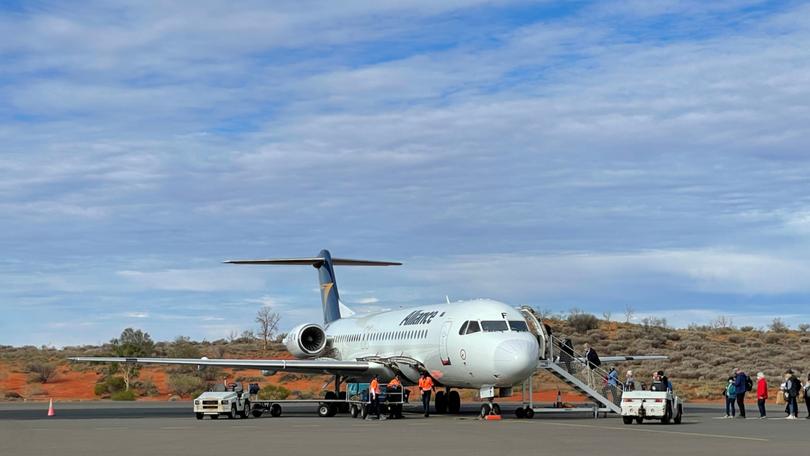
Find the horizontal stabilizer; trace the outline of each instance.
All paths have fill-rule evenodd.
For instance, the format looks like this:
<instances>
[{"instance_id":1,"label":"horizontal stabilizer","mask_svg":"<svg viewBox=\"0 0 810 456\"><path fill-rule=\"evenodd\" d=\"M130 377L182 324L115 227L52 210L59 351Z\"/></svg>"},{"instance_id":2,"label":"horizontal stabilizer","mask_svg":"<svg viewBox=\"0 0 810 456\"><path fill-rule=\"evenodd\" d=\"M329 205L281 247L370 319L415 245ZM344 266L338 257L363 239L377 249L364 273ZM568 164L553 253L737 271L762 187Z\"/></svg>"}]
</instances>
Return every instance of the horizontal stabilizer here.
<instances>
[{"instance_id":1,"label":"horizontal stabilizer","mask_svg":"<svg viewBox=\"0 0 810 456\"><path fill-rule=\"evenodd\" d=\"M224 263L233 264L262 265L309 265L316 266L324 262L326 258L320 257L312 257L310 258L269 259L237 260L230 260L224 261ZM350 266L396 266L403 264L399 262L376 261L338 258L331 259L333 265Z\"/></svg>"}]
</instances>

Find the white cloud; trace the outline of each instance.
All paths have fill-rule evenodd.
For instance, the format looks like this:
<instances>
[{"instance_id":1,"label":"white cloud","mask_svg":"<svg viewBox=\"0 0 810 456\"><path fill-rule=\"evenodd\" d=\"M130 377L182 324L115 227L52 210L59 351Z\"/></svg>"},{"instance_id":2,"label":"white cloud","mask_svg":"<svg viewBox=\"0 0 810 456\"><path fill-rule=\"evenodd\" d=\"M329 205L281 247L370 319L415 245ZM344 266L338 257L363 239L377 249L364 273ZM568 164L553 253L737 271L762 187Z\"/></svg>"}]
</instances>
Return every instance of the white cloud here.
<instances>
[{"instance_id":1,"label":"white cloud","mask_svg":"<svg viewBox=\"0 0 810 456\"><path fill-rule=\"evenodd\" d=\"M151 272L127 270L119 271L115 274L121 277L148 289L179 291L205 292L229 290L238 291L257 290L263 288L264 282L260 276L245 271L233 272L224 267L220 269L173 269Z\"/></svg>"}]
</instances>

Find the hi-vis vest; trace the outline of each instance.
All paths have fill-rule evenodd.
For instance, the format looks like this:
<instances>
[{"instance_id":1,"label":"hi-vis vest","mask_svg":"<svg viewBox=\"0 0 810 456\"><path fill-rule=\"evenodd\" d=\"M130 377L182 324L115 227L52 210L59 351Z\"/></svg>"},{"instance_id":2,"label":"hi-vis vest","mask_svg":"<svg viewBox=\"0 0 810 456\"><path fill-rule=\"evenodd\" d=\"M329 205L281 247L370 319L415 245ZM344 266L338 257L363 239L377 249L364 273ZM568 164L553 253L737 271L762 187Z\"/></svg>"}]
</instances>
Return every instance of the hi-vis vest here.
<instances>
[{"instance_id":1,"label":"hi-vis vest","mask_svg":"<svg viewBox=\"0 0 810 456\"><path fill-rule=\"evenodd\" d=\"M433 387L433 382L431 378L429 377L421 377L418 383L420 390L424 391L428 391L432 389Z\"/></svg>"},{"instance_id":2,"label":"hi-vis vest","mask_svg":"<svg viewBox=\"0 0 810 456\"><path fill-rule=\"evenodd\" d=\"M376 397L379 393L379 383L377 379L373 379L370 384L370 392L373 397Z\"/></svg>"}]
</instances>

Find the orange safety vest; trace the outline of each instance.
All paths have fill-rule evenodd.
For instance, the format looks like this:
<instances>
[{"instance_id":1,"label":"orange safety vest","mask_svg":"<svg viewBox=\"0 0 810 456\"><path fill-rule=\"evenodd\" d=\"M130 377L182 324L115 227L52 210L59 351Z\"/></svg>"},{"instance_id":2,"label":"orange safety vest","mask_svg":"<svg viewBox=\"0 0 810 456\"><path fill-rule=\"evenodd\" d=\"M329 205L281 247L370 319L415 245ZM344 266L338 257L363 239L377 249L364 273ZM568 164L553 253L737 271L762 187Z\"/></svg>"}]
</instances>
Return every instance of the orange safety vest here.
<instances>
[{"instance_id":1,"label":"orange safety vest","mask_svg":"<svg viewBox=\"0 0 810 456\"><path fill-rule=\"evenodd\" d=\"M379 393L379 383L377 379L373 379L370 384L370 390L374 395L378 395Z\"/></svg>"},{"instance_id":2,"label":"orange safety vest","mask_svg":"<svg viewBox=\"0 0 810 456\"><path fill-rule=\"evenodd\" d=\"M390 388L401 386L401 385L400 381L396 378L393 378L388 384L387 386Z\"/></svg>"},{"instance_id":3,"label":"orange safety vest","mask_svg":"<svg viewBox=\"0 0 810 456\"><path fill-rule=\"evenodd\" d=\"M428 391L432 389L433 387L433 382L431 378L429 377L421 377L418 383L420 390L424 391Z\"/></svg>"}]
</instances>

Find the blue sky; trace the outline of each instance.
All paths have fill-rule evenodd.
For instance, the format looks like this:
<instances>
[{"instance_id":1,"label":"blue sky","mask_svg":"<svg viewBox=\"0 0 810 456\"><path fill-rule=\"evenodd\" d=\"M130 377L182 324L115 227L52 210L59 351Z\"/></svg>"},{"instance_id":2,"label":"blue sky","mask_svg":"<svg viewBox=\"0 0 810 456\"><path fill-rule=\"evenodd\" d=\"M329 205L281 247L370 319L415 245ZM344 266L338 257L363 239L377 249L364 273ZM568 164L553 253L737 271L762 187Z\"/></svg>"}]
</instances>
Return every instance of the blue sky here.
<instances>
[{"instance_id":1,"label":"blue sky","mask_svg":"<svg viewBox=\"0 0 810 456\"><path fill-rule=\"evenodd\" d=\"M0 345L102 343L132 325L164 340L180 335L212 339L252 327L257 308L268 304L283 314L282 327L321 318L316 276L310 268L256 268L220 264L221 259L312 255L327 247L336 256L404 261L401 268L337 270L342 299L352 308L380 309L480 296L562 312L574 307L619 318L627 305L682 326L728 316L738 325L764 326L777 315L792 325L810 320L810 50L810 6L799 2L649 0L584 2L350 0L341 2L134 2L3 2L0 11L0 248Z\"/></svg>"}]
</instances>

